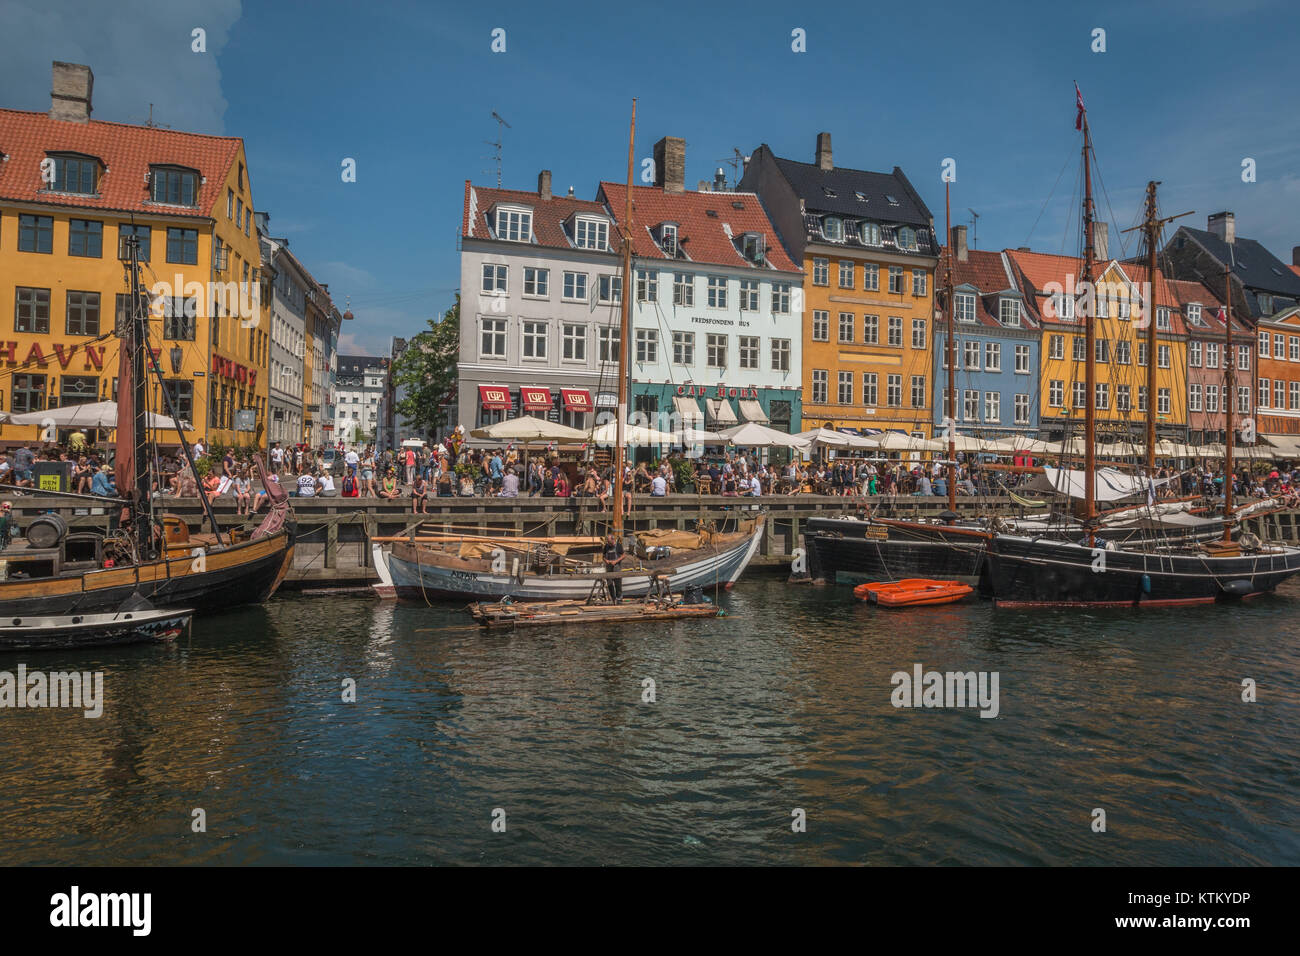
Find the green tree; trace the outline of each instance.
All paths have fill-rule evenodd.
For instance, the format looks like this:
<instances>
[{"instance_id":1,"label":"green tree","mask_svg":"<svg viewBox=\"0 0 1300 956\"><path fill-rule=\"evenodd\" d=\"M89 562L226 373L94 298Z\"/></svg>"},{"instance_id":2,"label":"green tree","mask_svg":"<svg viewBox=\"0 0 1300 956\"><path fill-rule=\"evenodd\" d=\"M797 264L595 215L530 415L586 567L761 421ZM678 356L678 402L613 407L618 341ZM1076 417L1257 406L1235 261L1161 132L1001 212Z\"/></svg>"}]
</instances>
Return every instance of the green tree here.
<instances>
[{"instance_id":1,"label":"green tree","mask_svg":"<svg viewBox=\"0 0 1300 956\"><path fill-rule=\"evenodd\" d=\"M416 428L427 437L433 438L446 422L442 407L454 394L457 381L460 329L460 295L457 293L455 304L440 317L427 320L429 328L414 337L393 364L392 375L395 391L404 390L404 397L394 405L394 410L402 419L403 426Z\"/></svg>"}]
</instances>

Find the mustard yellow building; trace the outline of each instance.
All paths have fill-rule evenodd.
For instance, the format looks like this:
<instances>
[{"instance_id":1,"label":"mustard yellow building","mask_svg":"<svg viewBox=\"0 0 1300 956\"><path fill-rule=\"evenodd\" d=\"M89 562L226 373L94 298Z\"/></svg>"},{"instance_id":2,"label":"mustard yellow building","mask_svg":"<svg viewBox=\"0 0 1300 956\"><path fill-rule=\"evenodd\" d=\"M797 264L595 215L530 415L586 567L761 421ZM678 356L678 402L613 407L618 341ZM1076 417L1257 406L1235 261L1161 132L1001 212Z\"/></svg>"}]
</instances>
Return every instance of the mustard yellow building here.
<instances>
[{"instance_id":1,"label":"mustard yellow building","mask_svg":"<svg viewBox=\"0 0 1300 956\"><path fill-rule=\"evenodd\" d=\"M890 173L877 173L834 166L829 132L818 135L814 164L776 158L766 144L752 154L739 188L757 192L795 262L804 268L802 364L803 374L802 429L824 426L901 431L928 438L932 430L932 351L935 271L939 251L930 212L898 166Z\"/></svg>"},{"instance_id":2,"label":"mustard yellow building","mask_svg":"<svg viewBox=\"0 0 1300 956\"><path fill-rule=\"evenodd\" d=\"M144 285L154 298L148 334L178 415L194 425L187 438L202 438L209 446L262 444L266 421L268 338L258 313L260 256L243 140L91 120L93 76L88 66L54 63L52 105L48 113L0 109L0 391L0 412L16 414L116 398L118 346L115 324L124 313L129 283L122 259L128 235L138 237ZM37 427L0 424L0 446L39 440ZM151 376L148 397L151 410L164 410L159 388Z\"/></svg>"},{"instance_id":3,"label":"mustard yellow building","mask_svg":"<svg viewBox=\"0 0 1300 956\"><path fill-rule=\"evenodd\" d=\"M1092 287L1081 283L1082 259L1075 257L1008 250L1006 254L1021 276L1027 302L1041 322L1042 334L1039 385L1040 436L1054 440L1081 433L1086 398L1086 333L1082 318L1088 301L1094 302L1096 417L1099 441L1144 440L1148 405L1148 374L1151 361L1156 367L1155 411L1158 439L1187 440L1188 336L1179 304L1158 269L1154 285L1154 316L1146 307L1153 294L1147 267L1130 262L1100 261L1094 268ZM1147 327L1150 320L1156 324L1156 355L1148 355Z\"/></svg>"}]
</instances>

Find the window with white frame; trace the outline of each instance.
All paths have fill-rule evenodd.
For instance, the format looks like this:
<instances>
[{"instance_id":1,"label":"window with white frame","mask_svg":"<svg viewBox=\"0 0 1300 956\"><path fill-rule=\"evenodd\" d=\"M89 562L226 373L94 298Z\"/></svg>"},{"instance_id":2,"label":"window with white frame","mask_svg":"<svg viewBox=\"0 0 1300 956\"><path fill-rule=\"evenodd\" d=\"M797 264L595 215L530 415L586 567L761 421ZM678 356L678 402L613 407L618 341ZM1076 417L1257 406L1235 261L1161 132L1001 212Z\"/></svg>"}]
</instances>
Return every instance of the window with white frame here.
<instances>
[{"instance_id":1,"label":"window with white frame","mask_svg":"<svg viewBox=\"0 0 1300 956\"><path fill-rule=\"evenodd\" d=\"M879 319L878 315L868 314L863 314L863 344L879 344Z\"/></svg>"},{"instance_id":2,"label":"window with white frame","mask_svg":"<svg viewBox=\"0 0 1300 956\"><path fill-rule=\"evenodd\" d=\"M853 373L849 371L839 371L837 374L837 403L844 405L849 405L853 403Z\"/></svg>"},{"instance_id":3,"label":"window with white frame","mask_svg":"<svg viewBox=\"0 0 1300 956\"><path fill-rule=\"evenodd\" d=\"M812 340L824 342L829 340L829 312L826 310L813 310L812 335Z\"/></svg>"},{"instance_id":4,"label":"window with white frame","mask_svg":"<svg viewBox=\"0 0 1300 956\"><path fill-rule=\"evenodd\" d=\"M664 252L671 258L676 258L678 247L677 241L678 237L678 225L670 223L663 223L660 228L660 245Z\"/></svg>"},{"instance_id":5,"label":"window with white frame","mask_svg":"<svg viewBox=\"0 0 1300 956\"><path fill-rule=\"evenodd\" d=\"M616 304L621 302L622 282L622 276L603 274L598 276L598 301L602 304Z\"/></svg>"},{"instance_id":6,"label":"window with white frame","mask_svg":"<svg viewBox=\"0 0 1300 956\"><path fill-rule=\"evenodd\" d=\"M1258 386L1257 407L1261 409L1270 407L1271 379L1261 378L1258 382Z\"/></svg>"},{"instance_id":7,"label":"window with white frame","mask_svg":"<svg viewBox=\"0 0 1300 956\"><path fill-rule=\"evenodd\" d=\"M926 319L913 318L912 323L912 338L911 343L913 349L924 349L927 347L926 340Z\"/></svg>"},{"instance_id":8,"label":"window with white frame","mask_svg":"<svg viewBox=\"0 0 1300 956\"><path fill-rule=\"evenodd\" d=\"M1157 410L1158 414L1170 414L1171 408L1171 390L1168 388L1159 388L1157 394Z\"/></svg>"},{"instance_id":9,"label":"window with white frame","mask_svg":"<svg viewBox=\"0 0 1300 956\"><path fill-rule=\"evenodd\" d=\"M813 262L813 273L812 280L814 285L823 286L829 285L829 259L814 257Z\"/></svg>"},{"instance_id":10,"label":"window with white frame","mask_svg":"<svg viewBox=\"0 0 1300 956\"><path fill-rule=\"evenodd\" d=\"M1029 374L1031 362L1031 350L1029 345L1016 345L1014 355L1015 363L1014 370L1016 374Z\"/></svg>"},{"instance_id":11,"label":"window with white frame","mask_svg":"<svg viewBox=\"0 0 1300 956\"><path fill-rule=\"evenodd\" d=\"M1202 385L1192 382L1189 386L1189 391L1188 408L1190 412L1202 412Z\"/></svg>"},{"instance_id":12,"label":"window with white frame","mask_svg":"<svg viewBox=\"0 0 1300 956\"><path fill-rule=\"evenodd\" d=\"M1238 369L1245 370L1249 370L1251 366L1251 350L1249 346L1238 346Z\"/></svg>"},{"instance_id":13,"label":"window with white frame","mask_svg":"<svg viewBox=\"0 0 1300 956\"><path fill-rule=\"evenodd\" d=\"M854 288L854 281L855 265L853 261L847 260L843 260L838 262L838 283L840 288L846 289L850 289Z\"/></svg>"},{"instance_id":14,"label":"window with white frame","mask_svg":"<svg viewBox=\"0 0 1300 956\"><path fill-rule=\"evenodd\" d=\"M587 283L588 277L586 273L566 271L564 274L562 294L565 300L578 301L587 301Z\"/></svg>"},{"instance_id":15,"label":"window with white frame","mask_svg":"<svg viewBox=\"0 0 1300 956\"><path fill-rule=\"evenodd\" d=\"M1282 360L1285 356L1285 336L1280 333L1273 333L1273 358Z\"/></svg>"},{"instance_id":16,"label":"window with white frame","mask_svg":"<svg viewBox=\"0 0 1300 956\"><path fill-rule=\"evenodd\" d=\"M727 308L727 281L726 277L710 275L707 279L707 303L709 308L723 309Z\"/></svg>"},{"instance_id":17,"label":"window with white frame","mask_svg":"<svg viewBox=\"0 0 1300 956\"><path fill-rule=\"evenodd\" d=\"M1138 391L1138 404L1137 411L1143 413L1147 411L1148 403L1148 394L1146 386L1139 386Z\"/></svg>"},{"instance_id":18,"label":"window with white frame","mask_svg":"<svg viewBox=\"0 0 1300 956\"><path fill-rule=\"evenodd\" d=\"M790 314L791 308L791 283L773 283L771 289L771 309L774 314Z\"/></svg>"},{"instance_id":19,"label":"window with white frame","mask_svg":"<svg viewBox=\"0 0 1300 956\"><path fill-rule=\"evenodd\" d=\"M1300 410L1300 382L1289 382L1290 410ZM1249 390L1247 387L1246 392L1247 402Z\"/></svg>"},{"instance_id":20,"label":"window with white frame","mask_svg":"<svg viewBox=\"0 0 1300 956\"><path fill-rule=\"evenodd\" d=\"M828 403L828 388L829 374L827 370L821 369L814 369L812 372L812 403L824 405Z\"/></svg>"},{"instance_id":21,"label":"window with white frame","mask_svg":"<svg viewBox=\"0 0 1300 956\"><path fill-rule=\"evenodd\" d=\"M579 249L606 250L608 246L608 223L604 220L582 217L578 217L575 224L575 244Z\"/></svg>"},{"instance_id":22,"label":"window with white frame","mask_svg":"<svg viewBox=\"0 0 1300 956\"><path fill-rule=\"evenodd\" d=\"M1081 409L1085 408L1086 400L1086 383L1076 381L1072 383L1072 401L1074 409Z\"/></svg>"},{"instance_id":23,"label":"window with white frame","mask_svg":"<svg viewBox=\"0 0 1300 956\"><path fill-rule=\"evenodd\" d=\"M1064 336L1060 335L1052 335L1049 339L1049 358L1059 360L1064 360Z\"/></svg>"},{"instance_id":24,"label":"window with white frame","mask_svg":"<svg viewBox=\"0 0 1300 956\"><path fill-rule=\"evenodd\" d=\"M1075 302L1074 298L1063 293L1053 293L1051 297L1051 302L1052 310L1055 316L1060 319L1069 321L1075 319Z\"/></svg>"},{"instance_id":25,"label":"window with white frame","mask_svg":"<svg viewBox=\"0 0 1300 956\"><path fill-rule=\"evenodd\" d=\"M1001 343L989 342L985 346L985 371L1001 372Z\"/></svg>"},{"instance_id":26,"label":"window with white frame","mask_svg":"<svg viewBox=\"0 0 1300 956\"><path fill-rule=\"evenodd\" d=\"M881 245L881 231L878 224L867 222L862 222L859 226L858 231L860 240L863 244L874 245Z\"/></svg>"},{"instance_id":27,"label":"window with white frame","mask_svg":"<svg viewBox=\"0 0 1300 956\"><path fill-rule=\"evenodd\" d=\"M976 298L973 294L965 293L959 293L955 295L955 312L957 320L961 322L973 323L976 317L975 312L975 304Z\"/></svg>"},{"instance_id":28,"label":"window with white frame","mask_svg":"<svg viewBox=\"0 0 1300 956\"><path fill-rule=\"evenodd\" d=\"M720 333L707 333L706 338L706 354L707 364L709 368L725 369L727 366L728 336Z\"/></svg>"},{"instance_id":29,"label":"window with white frame","mask_svg":"<svg viewBox=\"0 0 1300 956\"><path fill-rule=\"evenodd\" d=\"M849 312L839 312L838 341L841 343L852 343L854 340L854 331L855 317L853 313Z\"/></svg>"},{"instance_id":30,"label":"window with white frame","mask_svg":"<svg viewBox=\"0 0 1300 956\"><path fill-rule=\"evenodd\" d=\"M1049 407L1062 407L1064 402L1064 384L1063 380L1051 380L1049 383Z\"/></svg>"},{"instance_id":31,"label":"window with white frame","mask_svg":"<svg viewBox=\"0 0 1300 956\"><path fill-rule=\"evenodd\" d=\"M964 368L968 370L979 370L981 358L981 346L979 342L974 340L968 340L963 342Z\"/></svg>"},{"instance_id":32,"label":"window with white frame","mask_svg":"<svg viewBox=\"0 0 1300 956\"><path fill-rule=\"evenodd\" d=\"M1131 387L1128 385L1116 385L1116 410L1122 412L1127 412L1131 411Z\"/></svg>"},{"instance_id":33,"label":"window with white frame","mask_svg":"<svg viewBox=\"0 0 1300 956\"><path fill-rule=\"evenodd\" d=\"M1249 414L1251 410L1250 405L1250 386L1238 386L1238 405L1237 412L1244 414ZM1292 409L1300 409L1300 383L1293 383L1292 400Z\"/></svg>"},{"instance_id":34,"label":"window with white frame","mask_svg":"<svg viewBox=\"0 0 1300 956\"><path fill-rule=\"evenodd\" d=\"M916 251L918 247L917 235L917 231L913 228L909 226L903 226L898 229L897 234L897 245L901 248L908 251Z\"/></svg>"},{"instance_id":35,"label":"window with white frame","mask_svg":"<svg viewBox=\"0 0 1300 956\"><path fill-rule=\"evenodd\" d=\"M862 404L867 407L873 407L878 405L878 373L862 373Z\"/></svg>"},{"instance_id":36,"label":"window with white frame","mask_svg":"<svg viewBox=\"0 0 1300 956\"><path fill-rule=\"evenodd\" d=\"M1266 331L1260 331L1258 334L1258 350L1259 356L1265 358L1269 357L1269 333Z\"/></svg>"},{"instance_id":37,"label":"window with white frame","mask_svg":"<svg viewBox=\"0 0 1300 956\"><path fill-rule=\"evenodd\" d=\"M694 365L694 352L695 336L694 332L673 331L673 363L679 365Z\"/></svg>"},{"instance_id":38,"label":"window with white frame","mask_svg":"<svg viewBox=\"0 0 1300 956\"><path fill-rule=\"evenodd\" d=\"M1020 300L1009 297L1001 297L999 301L999 320L1005 327L1020 327Z\"/></svg>"},{"instance_id":39,"label":"window with white frame","mask_svg":"<svg viewBox=\"0 0 1300 956\"><path fill-rule=\"evenodd\" d=\"M922 297L927 295L928 283L928 273L919 269L914 269L912 273L912 295L915 297Z\"/></svg>"},{"instance_id":40,"label":"window with white frame","mask_svg":"<svg viewBox=\"0 0 1300 956\"><path fill-rule=\"evenodd\" d=\"M1188 344L1188 361L1189 367L1197 368L1201 367L1202 361L1202 343L1198 341L1190 341Z\"/></svg>"},{"instance_id":41,"label":"window with white frame","mask_svg":"<svg viewBox=\"0 0 1300 956\"><path fill-rule=\"evenodd\" d=\"M892 346L901 347L903 343L902 338L902 318L897 316L891 316L888 318L887 345Z\"/></svg>"},{"instance_id":42,"label":"window with white frame","mask_svg":"<svg viewBox=\"0 0 1300 956\"><path fill-rule=\"evenodd\" d=\"M963 391L963 420L970 421L979 421L979 404L980 394L978 390L972 390L968 389Z\"/></svg>"},{"instance_id":43,"label":"window with white frame","mask_svg":"<svg viewBox=\"0 0 1300 956\"><path fill-rule=\"evenodd\" d=\"M1014 397L1014 413L1016 425L1025 425L1030 423L1030 396L1025 393L1016 393Z\"/></svg>"},{"instance_id":44,"label":"window with white frame","mask_svg":"<svg viewBox=\"0 0 1300 956\"><path fill-rule=\"evenodd\" d=\"M1274 380L1274 385L1273 408L1282 409L1286 407L1286 395L1285 388L1286 384L1283 379Z\"/></svg>"},{"instance_id":45,"label":"window with white frame","mask_svg":"<svg viewBox=\"0 0 1300 956\"><path fill-rule=\"evenodd\" d=\"M758 280L742 279L739 285L739 298L740 310L755 312L759 310L759 284Z\"/></svg>"},{"instance_id":46,"label":"window with white frame","mask_svg":"<svg viewBox=\"0 0 1300 956\"><path fill-rule=\"evenodd\" d=\"M673 300L675 305L688 307L692 307L694 303L694 278L692 274L686 273L675 273L673 284Z\"/></svg>"},{"instance_id":47,"label":"window with white frame","mask_svg":"<svg viewBox=\"0 0 1300 956\"><path fill-rule=\"evenodd\" d=\"M549 293L549 270L533 267L524 267L524 287L523 294L528 297L545 298Z\"/></svg>"},{"instance_id":48,"label":"window with white frame","mask_svg":"<svg viewBox=\"0 0 1300 956\"><path fill-rule=\"evenodd\" d=\"M887 405L890 407L901 407L902 403L902 374L889 374L887 377Z\"/></svg>"},{"instance_id":49,"label":"window with white frame","mask_svg":"<svg viewBox=\"0 0 1300 956\"><path fill-rule=\"evenodd\" d=\"M1101 410L1108 410L1110 405L1109 387L1109 383L1095 383L1095 408Z\"/></svg>"},{"instance_id":50,"label":"window with white frame","mask_svg":"<svg viewBox=\"0 0 1300 956\"><path fill-rule=\"evenodd\" d=\"M1072 341L1072 357L1074 362L1081 362L1086 360L1086 338L1083 336L1075 336Z\"/></svg>"},{"instance_id":51,"label":"window with white frame","mask_svg":"<svg viewBox=\"0 0 1300 956\"><path fill-rule=\"evenodd\" d=\"M599 327L598 332L598 360L602 363L620 363L621 331L617 326L613 327Z\"/></svg>"},{"instance_id":52,"label":"window with white frame","mask_svg":"<svg viewBox=\"0 0 1300 956\"><path fill-rule=\"evenodd\" d=\"M1219 366L1219 344L1215 342L1210 342L1205 344L1205 363L1204 367L1208 369L1217 369Z\"/></svg>"},{"instance_id":53,"label":"window with white frame","mask_svg":"<svg viewBox=\"0 0 1300 956\"><path fill-rule=\"evenodd\" d=\"M548 331L546 322L534 321L523 321L522 326L522 358L527 359L545 360L547 356L547 345Z\"/></svg>"},{"instance_id":54,"label":"window with white frame","mask_svg":"<svg viewBox=\"0 0 1300 956\"><path fill-rule=\"evenodd\" d=\"M1194 303L1190 303L1186 305L1186 316L1189 324L1200 327L1205 325L1202 315L1202 305Z\"/></svg>"},{"instance_id":55,"label":"window with white frame","mask_svg":"<svg viewBox=\"0 0 1300 956\"><path fill-rule=\"evenodd\" d=\"M635 346L637 363L654 363L658 361L657 350L658 343L657 330L637 329L636 333Z\"/></svg>"},{"instance_id":56,"label":"window with white frame","mask_svg":"<svg viewBox=\"0 0 1300 956\"><path fill-rule=\"evenodd\" d=\"M483 263L482 268L482 284L481 291L485 294L505 294L507 290L507 282L508 266L501 264Z\"/></svg>"},{"instance_id":57,"label":"window with white frame","mask_svg":"<svg viewBox=\"0 0 1300 956\"><path fill-rule=\"evenodd\" d=\"M587 326L572 324L564 324L562 330L562 356L564 360L586 362Z\"/></svg>"},{"instance_id":58,"label":"window with white frame","mask_svg":"<svg viewBox=\"0 0 1300 956\"><path fill-rule=\"evenodd\" d=\"M771 342L771 370L777 372L789 372L791 368L791 339L773 338Z\"/></svg>"},{"instance_id":59,"label":"window with white frame","mask_svg":"<svg viewBox=\"0 0 1300 956\"><path fill-rule=\"evenodd\" d=\"M1148 364L1148 346L1146 342L1138 342L1138 365L1145 368Z\"/></svg>"},{"instance_id":60,"label":"window with white frame","mask_svg":"<svg viewBox=\"0 0 1300 956\"><path fill-rule=\"evenodd\" d=\"M481 332L481 348L480 355L484 358L504 358L507 353L506 347L507 319L482 319L480 324Z\"/></svg>"},{"instance_id":61,"label":"window with white frame","mask_svg":"<svg viewBox=\"0 0 1300 956\"><path fill-rule=\"evenodd\" d=\"M879 266L868 263L863 265L863 291L879 291Z\"/></svg>"},{"instance_id":62,"label":"window with white frame","mask_svg":"<svg viewBox=\"0 0 1300 956\"><path fill-rule=\"evenodd\" d=\"M1169 330L1171 327L1171 313L1169 307L1158 307L1156 313L1157 330Z\"/></svg>"},{"instance_id":63,"label":"window with white frame","mask_svg":"<svg viewBox=\"0 0 1300 956\"><path fill-rule=\"evenodd\" d=\"M1167 345L1157 345L1157 367L1164 369L1170 368L1171 358L1171 348Z\"/></svg>"},{"instance_id":64,"label":"window with white frame","mask_svg":"<svg viewBox=\"0 0 1300 956\"><path fill-rule=\"evenodd\" d=\"M843 240L843 221L839 217L828 216L823 219L823 234L828 241L837 242Z\"/></svg>"},{"instance_id":65,"label":"window with white frame","mask_svg":"<svg viewBox=\"0 0 1300 956\"><path fill-rule=\"evenodd\" d=\"M926 405L926 377L921 375L913 375L911 378L911 408L924 408Z\"/></svg>"},{"instance_id":66,"label":"window with white frame","mask_svg":"<svg viewBox=\"0 0 1300 956\"><path fill-rule=\"evenodd\" d=\"M984 421L988 423L1000 423L1000 392L994 391L986 391L984 394Z\"/></svg>"},{"instance_id":67,"label":"window with white frame","mask_svg":"<svg viewBox=\"0 0 1300 956\"><path fill-rule=\"evenodd\" d=\"M739 359L739 369L757 370L759 366L760 344L760 336L740 336L738 341Z\"/></svg>"},{"instance_id":68,"label":"window with white frame","mask_svg":"<svg viewBox=\"0 0 1300 956\"><path fill-rule=\"evenodd\" d=\"M530 242L532 237L531 230L531 211L506 208L498 208L496 212L496 238L503 240L519 242Z\"/></svg>"},{"instance_id":69,"label":"window with white frame","mask_svg":"<svg viewBox=\"0 0 1300 956\"><path fill-rule=\"evenodd\" d=\"M888 266L888 292L895 293L901 294L903 291L903 270L901 266Z\"/></svg>"},{"instance_id":70,"label":"window with white frame","mask_svg":"<svg viewBox=\"0 0 1300 956\"><path fill-rule=\"evenodd\" d=\"M638 269L636 273L636 288L637 302L657 302L658 271L650 269Z\"/></svg>"}]
</instances>

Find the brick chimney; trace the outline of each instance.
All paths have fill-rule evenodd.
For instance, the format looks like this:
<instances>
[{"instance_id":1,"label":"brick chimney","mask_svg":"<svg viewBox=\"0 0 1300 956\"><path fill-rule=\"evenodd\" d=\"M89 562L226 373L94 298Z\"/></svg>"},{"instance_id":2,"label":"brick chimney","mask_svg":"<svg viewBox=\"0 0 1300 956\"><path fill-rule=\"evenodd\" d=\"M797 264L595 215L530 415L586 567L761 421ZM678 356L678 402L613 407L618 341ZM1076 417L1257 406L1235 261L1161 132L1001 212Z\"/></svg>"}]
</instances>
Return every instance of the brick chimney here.
<instances>
[{"instance_id":1,"label":"brick chimney","mask_svg":"<svg viewBox=\"0 0 1300 956\"><path fill-rule=\"evenodd\" d=\"M1292 265L1300 265L1300 246L1294 246L1292 253Z\"/></svg>"},{"instance_id":2,"label":"brick chimney","mask_svg":"<svg viewBox=\"0 0 1300 956\"><path fill-rule=\"evenodd\" d=\"M664 137L653 146L653 156L655 167L655 185L667 192L684 192L685 163L685 141L677 137Z\"/></svg>"},{"instance_id":3,"label":"brick chimney","mask_svg":"<svg viewBox=\"0 0 1300 956\"><path fill-rule=\"evenodd\" d=\"M964 262L968 261L967 227L961 225L952 227L950 241L956 261Z\"/></svg>"},{"instance_id":4,"label":"brick chimney","mask_svg":"<svg viewBox=\"0 0 1300 956\"><path fill-rule=\"evenodd\" d=\"M818 134L816 144L816 158L819 169L824 170L829 170L833 169L833 164L831 142L831 134L828 132L822 132Z\"/></svg>"},{"instance_id":5,"label":"brick chimney","mask_svg":"<svg viewBox=\"0 0 1300 956\"><path fill-rule=\"evenodd\" d=\"M1108 223L1096 220L1093 224L1093 234L1094 256L1097 262L1104 262L1109 260L1108 243Z\"/></svg>"},{"instance_id":6,"label":"brick chimney","mask_svg":"<svg viewBox=\"0 0 1300 956\"><path fill-rule=\"evenodd\" d=\"M1216 236L1222 241L1229 244L1235 243L1235 215L1229 210L1209 215L1207 222L1207 230Z\"/></svg>"},{"instance_id":7,"label":"brick chimney","mask_svg":"<svg viewBox=\"0 0 1300 956\"><path fill-rule=\"evenodd\" d=\"M542 201L549 201L552 197L552 176L550 170L543 170L539 173L538 180L538 192Z\"/></svg>"},{"instance_id":8,"label":"brick chimney","mask_svg":"<svg viewBox=\"0 0 1300 956\"><path fill-rule=\"evenodd\" d=\"M50 119L69 122L88 123L92 110L93 74L89 66L58 61L52 63L52 82Z\"/></svg>"}]
</instances>

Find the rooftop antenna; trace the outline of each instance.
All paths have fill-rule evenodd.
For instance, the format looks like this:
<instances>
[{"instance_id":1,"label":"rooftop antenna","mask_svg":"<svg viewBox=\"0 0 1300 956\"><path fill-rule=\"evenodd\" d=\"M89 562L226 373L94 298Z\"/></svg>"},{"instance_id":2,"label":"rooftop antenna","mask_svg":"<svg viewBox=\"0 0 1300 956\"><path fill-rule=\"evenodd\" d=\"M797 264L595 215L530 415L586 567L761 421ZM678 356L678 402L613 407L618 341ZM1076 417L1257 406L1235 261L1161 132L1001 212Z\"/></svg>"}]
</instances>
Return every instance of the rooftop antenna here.
<instances>
[{"instance_id":1,"label":"rooftop antenna","mask_svg":"<svg viewBox=\"0 0 1300 956\"><path fill-rule=\"evenodd\" d=\"M144 125L150 128L164 128L171 129L169 125L155 122L153 117L154 103L149 103L149 115Z\"/></svg>"},{"instance_id":2,"label":"rooftop antenna","mask_svg":"<svg viewBox=\"0 0 1300 956\"><path fill-rule=\"evenodd\" d=\"M489 145L494 147L495 151L492 157L496 162L497 168L497 187L501 189L502 181L502 155L503 137L502 128L511 128L509 123L504 120L496 111L492 111L491 115L498 123L498 135L496 141L484 141Z\"/></svg>"},{"instance_id":3,"label":"rooftop antenna","mask_svg":"<svg viewBox=\"0 0 1300 956\"><path fill-rule=\"evenodd\" d=\"M737 187L744 172L745 164L747 157L737 148L733 147L733 155L728 158L719 160L716 162L725 163L731 166L733 170L733 189Z\"/></svg>"},{"instance_id":4,"label":"rooftop antenna","mask_svg":"<svg viewBox=\"0 0 1300 956\"><path fill-rule=\"evenodd\" d=\"M974 250L978 248L977 241L977 235L978 219L980 218L980 214L968 207L968 211L971 213L972 219L972 241L971 246Z\"/></svg>"}]
</instances>

